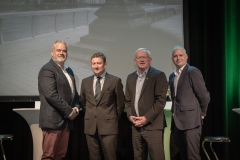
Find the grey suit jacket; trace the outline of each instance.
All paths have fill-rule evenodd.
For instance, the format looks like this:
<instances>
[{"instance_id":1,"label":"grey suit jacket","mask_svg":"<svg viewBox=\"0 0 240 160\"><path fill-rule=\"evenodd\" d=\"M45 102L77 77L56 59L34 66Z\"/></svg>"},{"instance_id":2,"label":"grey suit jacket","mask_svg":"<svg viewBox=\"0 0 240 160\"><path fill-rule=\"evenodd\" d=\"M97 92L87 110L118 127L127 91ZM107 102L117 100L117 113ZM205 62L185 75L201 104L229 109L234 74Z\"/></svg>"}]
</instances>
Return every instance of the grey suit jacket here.
<instances>
[{"instance_id":1,"label":"grey suit jacket","mask_svg":"<svg viewBox=\"0 0 240 160\"><path fill-rule=\"evenodd\" d=\"M40 109L39 122L39 126L42 128L61 129L65 128L68 123L69 130L73 128L73 121L70 121L68 118L72 111L72 107L79 107L79 97L76 88L74 76L73 71L69 68L66 69L72 80L75 88L75 94L73 99L72 96L71 89L67 79L60 67L51 59L51 60L42 67L39 73L38 78L38 87L41 104Z\"/></svg>"},{"instance_id":2,"label":"grey suit jacket","mask_svg":"<svg viewBox=\"0 0 240 160\"><path fill-rule=\"evenodd\" d=\"M171 73L169 77L169 82L172 100L172 111L174 114L174 121L177 128L181 130L185 130L194 128L202 124L202 120L201 116L206 116L207 109L210 98L209 92L207 90L205 86L205 83L201 73L200 70L194 67L187 64L184 68L179 78L177 88L177 93L175 97L174 92L174 73Z\"/></svg>"},{"instance_id":3,"label":"grey suit jacket","mask_svg":"<svg viewBox=\"0 0 240 160\"><path fill-rule=\"evenodd\" d=\"M163 109L164 109L166 102L166 95L168 87L168 84L167 79L165 73L152 67L150 67L146 76L141 92L139 99L138 106L140 116L145 116L148 122L147 123L144 127L147 130L153 130L162 129L166 127L166 123ZM125 97L125 106L127 113L128 117L132 115L137 117L134 105L135 99L136 86L136 82L138 77L136 71L128 75L126 84Z\"/></svg>"},{"instance_id":4,"label":"grey suit jacket","mask_svg":"<svg viewBox=\"0 0 240 160\"><path fill-rule=\"evenodd\" d=\"M82 80L81 89L81 100L83 107L85 111L84 124L84 130L85 134L91 135L95 135L96 129L98 129L98 134L103 135L118 134L118 119L120 119L124 106L124 99L123 86L121 82L121 79L112 75L108 74L106 74L100 97L100 99L97 103L94 96L93 88L93 84L94 76L91 76L86 78Z\"/></svg>"}]
</instances>

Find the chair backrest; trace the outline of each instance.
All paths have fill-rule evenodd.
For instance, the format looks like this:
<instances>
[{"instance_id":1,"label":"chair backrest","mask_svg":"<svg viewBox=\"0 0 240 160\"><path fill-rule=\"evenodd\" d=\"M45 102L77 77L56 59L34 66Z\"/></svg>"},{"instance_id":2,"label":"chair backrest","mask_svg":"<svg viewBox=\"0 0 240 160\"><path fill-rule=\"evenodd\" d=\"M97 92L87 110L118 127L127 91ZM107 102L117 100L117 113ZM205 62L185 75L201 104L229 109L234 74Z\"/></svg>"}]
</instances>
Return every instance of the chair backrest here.
<instances>
[{"instance_id":1,"label":"chair backrest","mask_svg":"<svg viewBox=\"0 0 240 160\"><path fill-rule=\"evenodd\" d=\"M12 140L13 139L13 135L9 134L0 134L0 138L1 142L3 140Z\"/></svg>"}]
</instances>

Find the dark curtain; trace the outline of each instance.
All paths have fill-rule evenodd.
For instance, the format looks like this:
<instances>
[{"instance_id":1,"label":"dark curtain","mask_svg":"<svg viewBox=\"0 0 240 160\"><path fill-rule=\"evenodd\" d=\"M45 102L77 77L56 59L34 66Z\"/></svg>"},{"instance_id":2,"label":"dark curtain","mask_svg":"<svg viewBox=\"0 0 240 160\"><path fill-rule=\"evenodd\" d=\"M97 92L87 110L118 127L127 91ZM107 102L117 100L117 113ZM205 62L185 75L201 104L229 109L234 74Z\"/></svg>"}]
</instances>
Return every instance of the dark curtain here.
<instances>
[{"instance_id":1,"label":"dark curtain","mask_svg":"<svg viewBox=\"0 0 240 160\"><path fill-rule=\"evenodd\" d=\"M189 31L190 65L195 66L201 70L206 83L207 88L210 93L211 99L208 109L207 114L203 122L202 138L206 136L226 136L224 130L224 88L224 22L224 9L223 0L214 1L204 0L198 1L194 1L188 0L189 10ZM220 159L226 159L227 153L225 149L226 144L216 143L218 144L212 144L217 154ZM209 146L209 143L204 143L211 159L214 159ZM201 149L201 155L202 159L207 159L205 155Z\"/></svg>"},{"instance_id":2,"label":"dark curtain","mask_svg":"<svg viewBox=\"0 0 240 160\"><path fill-rule=\"evenodd\" d=\"M14 137L12 141L8 140L4 140L2 141L6 157L7 160L32 160L33 158L33 144L32 137L29 125L27 123L24 118L15 112L13 112L13 108L34 108L34 103L32 102L0 102L0 134L12 134ZM3 160L2 151L0 151L0 160Z\"/></svg>"},{"instance_id":3,"label":"dark curtain","mask_svg":"<svg viewBox=\"0 0 240 160\"><path fill-rule=\"evenodd\" d=\"M239 73L240 69L239 62L239 53L240 39L239 41L240 34L239 30L240 26L240 17L239 19L240 12L239 8L240 4L239 0L208 0L194 1L188 0L189 24L189 42L190 64L197 67L202 71L206 84L211 96L211 100L206 117L204 121L202 138L205 136L226 136L230 138L231 142L229 143L213 143L213 146L219 158L224 160L233 159L240 159L240 153L237 148L240 143L240 115L232 111L232 108L239 108L240 106L239 98L240 92ZM205 143L207 151L209 151L210 158L215 159L211 151L208 143ZM207 159L202 149L201 151L202 159ZM238 81L231 85L232 81L228 79L234 79Z\"/></svg>"}]
</instances>

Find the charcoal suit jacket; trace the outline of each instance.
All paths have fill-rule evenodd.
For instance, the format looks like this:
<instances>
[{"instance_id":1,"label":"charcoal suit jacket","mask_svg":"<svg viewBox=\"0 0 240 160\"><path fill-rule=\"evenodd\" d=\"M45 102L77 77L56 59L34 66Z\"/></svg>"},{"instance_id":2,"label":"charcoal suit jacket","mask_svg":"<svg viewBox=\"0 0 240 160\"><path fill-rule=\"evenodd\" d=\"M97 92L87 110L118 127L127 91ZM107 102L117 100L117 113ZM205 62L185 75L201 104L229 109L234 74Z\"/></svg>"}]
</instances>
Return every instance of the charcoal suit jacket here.
<instances>
[{"instance_id":1,"label":"charcoal suit jacket","mask_svg":"<svg viewBox=\"0 0 240 160\"><path fill-rule=\"evenodd\" d=\"M177 86L177 92L175 96L174 87L174 73L171 73L169 77L169 82L172 100L172 109L171 109L174 117L174 121L176 126L179 130L186 130L196 128L196 127L201 125L202 124L202 120L201 116L206 116L206 115L208 104L210 100L210 95L206 88L204 80L200 70L195 67L186 64L180 75Z\"/></svg>"},{"instance_id":2,"label":"charcoal suit jacket","mask_svg":"<svg viewBox=\"0 0 240 160\"><path fill-rule=\"evenodd\" d=\"M74 93L72 97L72 93L71 88L68 81L61 68L51 59L51 60L42 67L39 73L38 78L38 86L40 101L41 102L40 106L39 123L39 127L43 128L60 129L64 129L68 123L68 129L73 129L73 121L70 121L68 117L71 113L73 107L79 107L79 98L76 87L74 75L72 70L68 67L66 70L71 78L73 83L75 93Z\"/></svg>"}]
</instances>

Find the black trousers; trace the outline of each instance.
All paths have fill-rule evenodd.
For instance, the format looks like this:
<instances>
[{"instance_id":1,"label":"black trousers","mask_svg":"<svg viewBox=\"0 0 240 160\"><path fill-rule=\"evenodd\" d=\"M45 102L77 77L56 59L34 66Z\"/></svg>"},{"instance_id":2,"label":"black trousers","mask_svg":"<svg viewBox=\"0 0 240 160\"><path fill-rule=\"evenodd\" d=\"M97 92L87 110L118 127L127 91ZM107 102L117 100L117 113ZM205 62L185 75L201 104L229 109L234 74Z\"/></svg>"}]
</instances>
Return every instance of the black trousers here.
<instances>
[{"instance_id":1,"label":"black trousers","mask_svg":"<svg viewBox=\"0 0 240 160\"><path fill-rule=\"evenodd\" d=\"M174 140L173 133L174 132L171 132L170 137L170 156L171 160L181 160L180 157L179 150L176 145Z\"/></svg>"},{"instance_id":2,"label":"black trousers","mask_svg":"<svg viewBox=\"0 0 240 160\"><path fill-rule=\"evenodd\" d=\"M187 130L179 130L174 124L172 128L173 133L174 141L178 149L180 154L181 160L201 160L200 153L200 140L202 128L202 126L199 126L195 128Z\"/></svg>"}]
</instances>

